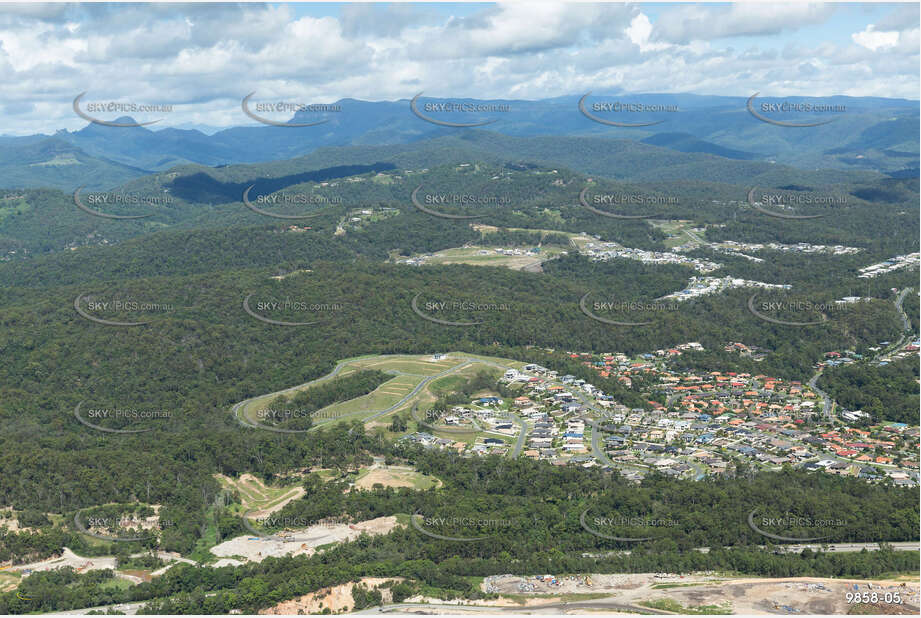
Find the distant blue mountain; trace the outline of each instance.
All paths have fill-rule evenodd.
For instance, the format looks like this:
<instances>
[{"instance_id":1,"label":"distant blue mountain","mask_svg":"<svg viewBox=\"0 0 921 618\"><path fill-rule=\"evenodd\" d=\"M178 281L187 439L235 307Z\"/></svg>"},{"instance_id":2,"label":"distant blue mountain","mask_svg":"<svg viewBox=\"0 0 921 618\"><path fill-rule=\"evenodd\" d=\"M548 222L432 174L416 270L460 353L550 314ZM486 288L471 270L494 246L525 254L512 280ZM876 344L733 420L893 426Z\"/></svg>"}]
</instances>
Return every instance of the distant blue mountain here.
<instances>
[{"instance_id":1,"label":"distant blue mountain","mask_svg":"<svg viewBox=\"0 0 921 618\"><path fill-rule=\"evenodd\" d=\"M585 111L599 119L634 124L657 123L638 127L611 126L587 117L578 107L582 94L533 101L419 98L416 105L420 114L438 122L461 123L490 122L482 129L514 137L553 136L588 136L640 142L680 152L707 154L736 160L780 163L808 169L858 169L902 176L919 167L919 102L875 97L792 97L780 99L760 95L752 105L760 112L762 103L806 102L840 106L843 112L827 114L778 114L776 118L795 123L829 118L833 121L822 126L790 128L765 122L752 115L746 107L747 97L682 94L593 94L585 99ZM189 163L214 166L282 160L305 155L323 147L397 145L467 133L471 129L443 126L420 118L410 110L410 100L372 102L344 98L334 104L340 111L298 111L288 123L325 123L306 127L283 127L260 124L240 111L241 125L209 135L194 129L104 126L92 123L75 132L59 131L53 138L67 143L107 172L98 176L141 174L145 170L162 170ZM30 182L60 186L50 165L15 170L19 154L50 138L44 136L0 137L0 160L7 162L0 172ZM441 111L440 103L487 107L490 111ZM605 111L605 106L623 108L642 106L672 111ZM117 122L133 122L128 117Z\"/></svg>"}]
</instances>

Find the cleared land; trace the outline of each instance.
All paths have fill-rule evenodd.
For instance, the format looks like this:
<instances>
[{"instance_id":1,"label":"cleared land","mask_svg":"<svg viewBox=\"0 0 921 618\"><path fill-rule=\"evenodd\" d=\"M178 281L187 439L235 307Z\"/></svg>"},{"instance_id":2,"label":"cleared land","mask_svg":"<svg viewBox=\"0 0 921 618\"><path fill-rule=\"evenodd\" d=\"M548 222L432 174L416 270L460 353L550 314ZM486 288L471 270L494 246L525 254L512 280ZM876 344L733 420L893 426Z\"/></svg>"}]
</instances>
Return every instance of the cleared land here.
<instances>
[{"instance_id":1,"label":"cleared land","mask_svg":"<svg viewBox=\"0 0 921 618\"><path fill-rule=\"evenodd\" d=\"M665 239L663 243L668 249L690 242L699 242L700 236L688 233L687 228L695 226L694 222L689 220L649 220L650 225L659 229L670 237Z\"/></svg>"},{"instance_id":2,"label":"cleared land","mask_svg":"<svg viewBox=\"0 0 921 618\"><path fill-rule=\"evenodd\" d=\"M388 466L390 467L365 468L359 475L354 485L360 489L370 489L376 484L394 488L405 487L424 490L442 485L440 480L434 477L423 474L407 467Z\"/></svg>"},{"instance_id":3,"label":"cleared land","mask_svg":"<svg viewBox=\"0 0 921 618\"><path fill-rule=\"evenodd\" d=\"M548 604L565 600L574 603L573 596L582 597L586 606L601 608L606 605L638 608L657 607L670 611L747 614L847 614L850 607L845 596L847 592L855 592L855 584L860 592L876 592L881 598L898 593L902 603L876 607L879 613L919 614L919 586L916 578L889 580L872 580L813 578L737 578L711 574L641 574L593 574L588 576L560 577L555 585L535 578L509 575L486 578L480 588L485 592L496 592L532 606L539 605L530 599L538 598Z\"/></svg>"},{"instance_id":4,"label":"cleared land","mask_svg":"<svg viewBox=\"0 0 921 618\"><path fill-rule=\"evenodd\" d=\"M436 265L459 264L465 264L479 266L505 267L514 270L520 270L538 265L543 262L558 257L564 248L552 246L541 247L540 252L535 254L526 253L532 247L503 247L509 249L518 249L521 254L501 254L496 252L495 247L477 246L471 246L446 249L425 257L424 264Z\"/></svg>"},{"instance_id":5,"label":"cleared land","mask_svg":"<svg viewBox=\"0 0 921 618\"><path fill-rule=\"evenodd\" d=\"M304 490L301 486L277 487L268 487L258 478L250 474L244 474L237 480L218 474L214 475L224 488L238 491L240 496L243 509L253 517L262 517L277 511L284 507L287 503L304 495Z\"/></svg>"},{"instance_id":6,"label":"cleared land","mask_svg":"<svg viewBox=\"0 0 921 618\"><path fill-rule=\"evenodd\" d=\"M449 383L439 382L447 377L456 375L470 377L485 366L499 369L514 368L519 369L526 364L514 360L459 353L452 353L436 360L429 355L386 355L357 357L341 361L331 373L301 385L253 398L234 405L233 412L243 425L258 428L258 411L270 408L274 399L281 394L289 396L308 389L317 384L358 371L372 369L394 374L394 378L382 384L371 393L346 401L337 403L313 413L314 428L344 420L358 419L370 421L388 414L410 410L413 405L434 401L436 396L430 390Z\"/></svg>"},{"instance_id":7,"label":"cleared land","mask_svg":"<svg viewBox=\"0 0 921 618\"><path fill-rule=\"evenodd\" d=\"M221 558L228 558L258 562L270 556L278 557L288 555L313 555L321 546L353 540L363 533L372 535L387 534L398 525L397 518L392 516L378 518L354 524L321 524L289 531L294 541L282 541L280 536L269 538L249 535L236 537L211 548L211 553Z\"/></svg>"},{"instance_id":8,"label":"cleared land","mask_svg":"<svg viewBox=\"0 0 921 618\"><path fill-rule=\"evenodd\" d=\"M65 567L71 567L80 572L103 569L116 569L116 558L111 556L86 558L76 554L68 548L64 547L61 557L51 558L33 563L13 566L10 570L25 574L25 571L36 572L53 570Z\"/></svg>"},{"instance_id":9,"label":"cleared land","mask_svg":"<svg viewBox=\"0 0 921 618\"><path fill-rule=\"evenodd\" d=\"M325 609L335 613L343 611L351 611L354 607L354 601L352 595L353 587L359 584L369 589L373 589L386 582L404 580L400 577L388 578L380 578L364 577L357 582L353 582L331 587L323 588L315 592L280 603L270 608L259 610L260 615L282 615L319 614ZM381 588L382 602L387 603L392 602L392 591L388 588Z\"/></svg>"}]
</instances>

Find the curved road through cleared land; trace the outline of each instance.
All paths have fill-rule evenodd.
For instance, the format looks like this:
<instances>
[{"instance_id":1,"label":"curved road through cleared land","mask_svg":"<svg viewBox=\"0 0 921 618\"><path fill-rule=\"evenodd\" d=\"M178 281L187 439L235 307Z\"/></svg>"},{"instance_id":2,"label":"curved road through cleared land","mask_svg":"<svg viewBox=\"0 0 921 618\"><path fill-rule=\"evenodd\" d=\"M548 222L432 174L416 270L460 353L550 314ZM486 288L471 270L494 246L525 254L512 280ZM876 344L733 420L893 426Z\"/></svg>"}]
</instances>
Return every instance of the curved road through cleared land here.
<instances>
[{"instance_id":1,"label":"curved road through cleared land","mask_svg":"<svg viewBox=\"0 0 921 618\"><path fill-rule=\"evenodd\" d=\"M255 400L267 397L272 397L308 387L315 383L325 381L334 377L347 365L357 359L349 359L338 363L333 371L322 377L303 384L264 395L260 395L235 404L231 411L242 425L252 428L263 429L267 428L251 422L241 414L242 407ZM368 422L402 407L432 381L461 369L477 361L469 359L443 371L424 378L412 391L397 402L386 409L374 412L363 418L364 422ZM365 410L340 416L333 420L342 420L358 414L364 414ZM401 375L401 372L393 372L397 375ZM312 430L323 425L316 425Z\"/></svg>"}]
</instances>

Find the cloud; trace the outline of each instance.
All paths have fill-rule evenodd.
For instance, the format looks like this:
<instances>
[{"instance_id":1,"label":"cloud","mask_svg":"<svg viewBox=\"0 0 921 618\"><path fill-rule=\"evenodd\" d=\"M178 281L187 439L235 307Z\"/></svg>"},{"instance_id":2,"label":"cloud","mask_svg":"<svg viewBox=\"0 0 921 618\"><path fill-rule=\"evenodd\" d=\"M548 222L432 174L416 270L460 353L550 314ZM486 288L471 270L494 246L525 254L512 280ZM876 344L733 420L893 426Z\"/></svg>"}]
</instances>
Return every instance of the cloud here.
<instances>
[{"instance_id":1,"label":"cloud","mask_svg":"<svg viewBox=\"0 0 921 618\"><path fill-rule=\"evenodd\" d=\"M834 7L801 4L661 5L653 13L641 5L518 3L477 6L472 12L454 14L425 5L346 5L326 16L299 13L289 5L231 4L102 4L0 5L0 77L5 85L1 133L49 133L58 128L79 129L86 124L70 109L74 95L88 90L87 100L174 104L174 110L156 128L190 123L223 126L245 123L239 108L241 97L255 90L258 99L298 102L331 102L346 97L370 100L406 100L421 90L432 96L538 99L589 92L687 92L746 96L758 90L785 95L847 94L917 98L919 87L919 26L917 5L863 13L866 22L855 28L852 20L835 21ZM795 33L809 26L809 38Z\"/></svg>"},{"instance_id":2,"label":"cloud","mask_svg":"<svg viewBox=\"0 0 921 618\"><path fill-rule=\"evenodd\" d=\"M866 48L874 51L881 48L887 48L896 46L899 41L899 32L895 31L877 31L873 24L867 26L864 31L855 33L851 35L852 40L858 44Z\"/></svg>"},{"instance_id":3,"label":"cloud","mask_svg":"<svg viewBox=\"0 0 921 618\"><path fill-rule=\"evenodd\" d=\"M731 37L776 35L788 31L794 31L804 26L823 23L830 18L835 8L827 5L779 3L739 3L729 6L685 5L664 13L656 23L653 35L654 40L685 44L698 40L710 41Z\"/></svg>"}]
</instances>

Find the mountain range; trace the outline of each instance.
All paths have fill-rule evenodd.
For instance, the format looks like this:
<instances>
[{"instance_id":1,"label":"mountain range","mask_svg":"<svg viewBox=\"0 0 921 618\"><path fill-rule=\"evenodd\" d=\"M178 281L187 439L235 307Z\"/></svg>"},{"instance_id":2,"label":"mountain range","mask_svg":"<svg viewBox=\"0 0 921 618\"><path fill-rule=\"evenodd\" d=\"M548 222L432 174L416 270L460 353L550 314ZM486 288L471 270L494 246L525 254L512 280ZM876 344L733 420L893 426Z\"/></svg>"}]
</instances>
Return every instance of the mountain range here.
<instances>
[{"instance_id":1,"label":"mountain range","mask_svg":"<svg viewBox=\"0 0 921 618\"><path fill-rule=\"evenodd\" d=\"M470 133L470 128L449 127L427 122L420 115L444 122L465 123L488 122L483 129L511 137L592 137L617 143L627 140L677 152L707 154L738 161L758 161L804 168L872 171L898 177L917 176L919 164L919 105L917 101L871 97L757 98L753 104L755 111L773 102L804 103L837 106L842 112L820 115L774 115L779 119L796 121L833 119L827 124L810 127L783 127L760 120L748 111L746 97L681 94L594 95L585 99L585 108L592 116L638 124L657 122L650 126L628 128L597 123L580 111L580 95L534 101L418 98L415 115L409 100L371 102L345 98L331 105L340 111L295 113L288 123L324 123L305 127L284 127L256 124L240 111L241 120L251 125L225 129L209 135L193 129L130 127L114 127L91 123L77 131L58 130L55 134L0 138L0 169L7 187L53 187L69 190L81 185L100 189L113 187L133 178L187 164L197 164L212 167L295 158L329 146L378 146L399 145ZM591 111L594 104L650 105L674 111L617 114ZM500 110L491 112L437 111L445 103ZM135 122L129 117L102 119L128 125Z\"/></svg>"}]
</instances>

